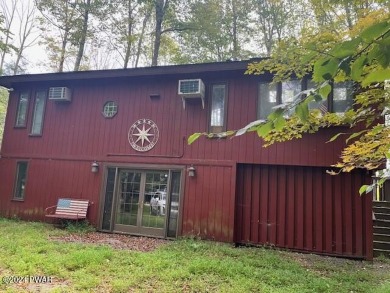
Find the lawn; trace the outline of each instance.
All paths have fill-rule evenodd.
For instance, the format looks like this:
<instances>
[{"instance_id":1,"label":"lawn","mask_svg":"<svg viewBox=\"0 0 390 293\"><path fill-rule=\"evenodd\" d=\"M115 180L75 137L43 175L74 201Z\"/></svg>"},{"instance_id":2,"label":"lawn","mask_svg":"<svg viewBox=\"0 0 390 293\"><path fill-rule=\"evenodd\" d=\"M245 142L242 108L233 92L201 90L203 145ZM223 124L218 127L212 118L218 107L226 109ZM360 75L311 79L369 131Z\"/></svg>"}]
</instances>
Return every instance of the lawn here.
<instances>
[{"instance_id":1,"label":"lawn","mask_svg":"<svg viewBox=\"0 0 390 293\"><path fill-rule=\"evenodd\" d=\"M259 248L235 248L230 245L212 242L189 239L166 242L153 251L144 252L111 248L111 246L59 241L54 239L73 236L70 231L54 228L47 224L0 219L0 275L1 279L0 292L390 292L390 261L383 259L377 259L373 262L356 261ZM49 276L52 283L36 284L30 280L15 284L3 284L9 280L8 276Z\"/></svg>"}]
</instances>

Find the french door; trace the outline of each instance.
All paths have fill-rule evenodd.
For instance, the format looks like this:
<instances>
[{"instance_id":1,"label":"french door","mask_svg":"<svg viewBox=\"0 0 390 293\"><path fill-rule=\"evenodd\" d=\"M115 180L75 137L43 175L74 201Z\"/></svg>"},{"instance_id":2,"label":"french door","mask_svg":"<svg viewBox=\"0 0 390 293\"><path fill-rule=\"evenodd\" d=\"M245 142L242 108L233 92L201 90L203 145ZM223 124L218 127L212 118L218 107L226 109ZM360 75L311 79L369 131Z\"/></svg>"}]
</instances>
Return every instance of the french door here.
<instances>
[{"instance_id":1,"label":"french door","mask_svg":"<svg viewBox=\"0 0 390 293\"><path fill-rule=\"evenodd\" d=\"M102 219L102 230L149 236L164 237L176 237L179 212L181 171L179 170L145 170L129 169L109 168L107 174L107 180Z\"/></svg>"}]
</instances>

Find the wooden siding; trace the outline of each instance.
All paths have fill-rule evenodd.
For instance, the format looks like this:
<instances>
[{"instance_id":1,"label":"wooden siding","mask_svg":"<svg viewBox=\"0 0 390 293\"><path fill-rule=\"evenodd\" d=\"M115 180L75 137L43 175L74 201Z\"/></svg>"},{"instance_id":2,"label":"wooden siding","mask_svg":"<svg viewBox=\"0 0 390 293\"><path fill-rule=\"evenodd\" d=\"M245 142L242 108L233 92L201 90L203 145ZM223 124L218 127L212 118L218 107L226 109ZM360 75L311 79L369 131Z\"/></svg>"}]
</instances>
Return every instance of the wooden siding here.
<instances>
[{"instance_id":1,"label":"wooden siding","mask_svg":"<svg viewBox=\"0 0 390 293\"><path fill-rule=\"evenodd\" d=\"M239 243L245 243L267 245L291 249L327 254L372 259L372 201L371 196L359 196L358 190L368 179L363 172L354 172L337 176L325 175L325 168L258 165L240 164L237 169L235 241Z\"/></svg>"},{"instance_id":2,"label":"wooden siding","mask_svg":"<svg viewBox=\"0 0 390 293\"><path fill-rule=\"evenodd\" d=\"M29 136L33 106L33 97L37 89L48 88L51 84L39 84L18 88L11 94L2 149L2 157L21 157L104 161L109 160L125 162L142 162L147 163L156 157L165 158L167 162L177 159L200 160L220 160L250 163L313 166L328 166L335 163L344 143L341 139L331 144L324 143L336 133L350 131L342 128L325 129L314 135L307 135L303 139L278 144L263 149L261 140L253 133L232 139L208 139L203 137L189 147L185 141L191 133L207 131L208 125L209 104L203 110L200 102L190 103L183 109L182 102L177 93L177 83L180 76L150 81L146 80L121 82L75 83L68 85L73 91L73 99L71 103L47 102L42 136L36 137ZM230 76L216 78L197 76L202 78L207 86L214 82L223 81L228 83L227 129L237 129L256 119L257 87L259 78ZM130 126L141 117L153 120L159 127L160 137L156 147L144 154L140 154L130 147L127 136ZM28 90L31 94L27 128L13 128L17 105L17 97L23 89ZM118 114L111 119L105 119L101 113L106 101L114 101L118 103ZM160 99L150 99L150 94L160 94Z\"/></svg>"},{"instance_id":3,"label":"wooden siding","mask_svg":"<svg viewBox=\"0 0 390 293\"><path fill-rule=\"evenodd\" d=\"M64 198L87 199L93 202L88 211L88 220L93 224L97 224L98 198L101 183L100 177L90 171L90 162L39 160L29 160L27 177L25 189L25 197L24 201L12 201L13 187L15 180L16 165L15 160L2 158L0 161L0 178L1 178L0 191L1 197L0 214L10 217L18 217L31 220L43 220L45 208L56 205L59 198Z\"/></svg>"},{"instance_id":4,"label":"wooden siding","mask_svg":"<svg viewBox=\"0 0 390 293\"><path fill-rule=\"evenodd\" d=\"M209 239L226 242L233 242L234 222L235 184L234 179L235 168L227 166L209 166L205 165L196 167L196 176L192 178L186 176L186 181L182 220L182 235L194 235L205 239Z\"/></svg>"}]
</instances>

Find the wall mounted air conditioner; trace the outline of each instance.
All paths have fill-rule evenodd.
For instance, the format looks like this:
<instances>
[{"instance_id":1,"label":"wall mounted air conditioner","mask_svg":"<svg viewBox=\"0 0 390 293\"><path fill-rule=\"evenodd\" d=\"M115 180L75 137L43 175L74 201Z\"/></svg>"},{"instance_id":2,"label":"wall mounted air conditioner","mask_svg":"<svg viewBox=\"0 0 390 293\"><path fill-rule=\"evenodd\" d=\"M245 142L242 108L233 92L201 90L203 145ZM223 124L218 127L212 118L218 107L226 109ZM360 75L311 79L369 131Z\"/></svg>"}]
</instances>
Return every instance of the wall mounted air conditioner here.
<instances>
[{"instance_id":1,"label":"wall mounted air conditioner","mask_svg":"<svg viewBox=\"0 0 390 293\"><path fill-rule=\"evenodd\" d=\"M182 98L183 104L183 108L185 108L185 103L187 99L201 99L203 108L204 110L205 89L205 85L201 79L189 79L185 80L179 80L178 89L178 95Z\"/></svg>"},{"instance_id":2,"label":"wall mounted air conditioner","mask_svg":"<svg viewBox=\"0 0 390 293\"><path fill-rule=\"evenodd\" d=\"M71 91L69 88L65 87L50 87L49 90L49 100L59 101L63 101L70 102L71 100Z\"/></svg>"}]
</instances>

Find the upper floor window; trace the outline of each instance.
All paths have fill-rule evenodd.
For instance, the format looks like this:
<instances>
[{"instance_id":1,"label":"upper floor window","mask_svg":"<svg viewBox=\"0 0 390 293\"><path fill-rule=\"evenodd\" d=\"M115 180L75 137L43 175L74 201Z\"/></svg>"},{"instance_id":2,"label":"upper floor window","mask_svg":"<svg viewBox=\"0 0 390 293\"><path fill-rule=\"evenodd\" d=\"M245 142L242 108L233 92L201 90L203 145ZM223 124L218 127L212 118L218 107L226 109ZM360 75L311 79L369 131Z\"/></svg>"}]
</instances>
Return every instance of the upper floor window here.
<instances>
[{"instance_id":1,"label":"upper floor window","mask_svg":"<svg viewBox=\"0 0 390 293\"><path fill-rule=\"evenodd\" d=\"M272 112L272 108L280 104L284 103L293 102L294 98L301 90L301 82L298 80L292 80L276 84L266 83L259 83L259 98L257 108L257 115L258 119L266 119L268 115Z\"/></svg>"},{"instance_id":2,"label":"upper floor window","mask_svg":"<svg viewBox=\"0 0 390 293\"><path fill-rule=\"evenodd\" d=\"M27 172L28 163L26 162L17 162L16 176L14 192L13 197L13 199L18 200L24 200L25 196L25 188L26 184Z\"/></svg>"},{"instance_id":3,"label":"upper floor window","mask_svg":"<svg viewBox=\"0 0 390 293\"><path fill-rule=\"evenodd\" d=\"M105 118L110 118L114 117L117 113L118 109L118 105L113 101L109 101L105 103L103 107L103 111L102 113Z\"/></svg>"},{"instance_id":4,"label":"upper floor window","mask_svg":"<svg viewBox=\"0 0 390 293\"><path fill-rule=\"evenodd\" d=\"M29 96L27 92L22 92L19 97L18 102L16 117L15 123L15 127L26 127L27 117L28 104L29 100Z\"/></svg>"},{"instance_id":5,"label":"upper floor window","mask_svg":"<svg viewBox=\"0 0 390 293\"><path fill-rule=\"evenodd\" d=\"M268 115L272 112L274 106L284 103L292 102L297 95L303 90L318 87L312 81L302 82L298 80L293 80L276 84L266 83L259 83L257 118L260 119L266 119ZM309 109L319 109L324 112L326 112L330 110L335 113L342 113L348 110L353 105L353 94L352 83L348 82L338 83L333 84L332 93L329 95L327 100L319 101L320 102L313 101L309 103Z\"/></svg>"},{"instance_id":6,"label":"upper floor window","mask_svg":"<svg viewBox=\"0 0 390 293\"><path fill-rule=\"evenodd\" d=\"M226 84L213 84L211 91L211 99L210 122L210 132L216 133L224 131L226 128Z\"/></svg>"},{"instance_id":7,"label":"upper floor window","mask_svg":"<svg viewBox=\"0 0 390 293\"><path fill-rule=\"evenodd\" d=\"M36 94L34 104L33 114L31 131L31 135L41 135L43 126L44 114L46 99L46 92L44 91L38 91Z\"/></svg>"},{"instance_id":8,"label":"upper floor window","mask_svg":"<svg viewBox=\"0 0 390 293\"><path fill-rule=\"evenodd\" d=\"M353 84L350 82L344 82L342 83L335 83L333 86L332 112L338 113L342 113L346 111L353 106Z\"/></svg>"}]
</instances>

